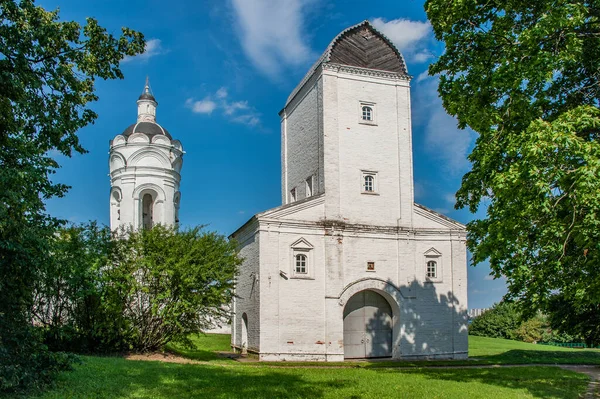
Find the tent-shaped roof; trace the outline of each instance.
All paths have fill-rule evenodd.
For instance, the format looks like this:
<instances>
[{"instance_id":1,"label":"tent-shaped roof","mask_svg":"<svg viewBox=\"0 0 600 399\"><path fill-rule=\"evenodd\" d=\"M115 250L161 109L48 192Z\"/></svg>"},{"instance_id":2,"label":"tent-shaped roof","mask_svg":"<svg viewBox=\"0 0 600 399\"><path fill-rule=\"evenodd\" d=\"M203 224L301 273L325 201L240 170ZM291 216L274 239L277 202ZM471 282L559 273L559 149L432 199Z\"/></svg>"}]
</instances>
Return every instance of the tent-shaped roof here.
<instances>
[{"instance_id":1,"label":"tent-shaped roof","mask_svg":"<svg viewBox=\"0 0 600 399\"><path fill-rule=\"evenodd\" d=\"M369 21L366 20L344 30L335 37L321 56L308 72L297 87L289 96L286 105L290 102L300 89L313 74L321 64L332 63L391 72L404 76L408 76L406 64L402 55L389 39L373 27Z\"/></svg>"}]
</instances>

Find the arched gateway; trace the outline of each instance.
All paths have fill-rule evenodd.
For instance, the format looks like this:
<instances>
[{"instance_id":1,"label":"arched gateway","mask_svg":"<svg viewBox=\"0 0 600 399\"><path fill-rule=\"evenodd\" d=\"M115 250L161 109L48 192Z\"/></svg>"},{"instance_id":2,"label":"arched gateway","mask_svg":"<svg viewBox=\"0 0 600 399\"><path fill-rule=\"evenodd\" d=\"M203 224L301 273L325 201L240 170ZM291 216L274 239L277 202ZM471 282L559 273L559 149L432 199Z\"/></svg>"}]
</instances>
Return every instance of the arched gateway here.
<instances>
[{"instance_id":1,"label":"arched gateway","mask_svg":"<svg viewBox=\"0 0 600 399\"><path fill-rule=\"evenodd\" d=\"M349 359L356 358L392 357L393 317L392 310L387 300L375 291L365 290L352 295L344 309L344 357Z\"/></svg>"}]
</instances>

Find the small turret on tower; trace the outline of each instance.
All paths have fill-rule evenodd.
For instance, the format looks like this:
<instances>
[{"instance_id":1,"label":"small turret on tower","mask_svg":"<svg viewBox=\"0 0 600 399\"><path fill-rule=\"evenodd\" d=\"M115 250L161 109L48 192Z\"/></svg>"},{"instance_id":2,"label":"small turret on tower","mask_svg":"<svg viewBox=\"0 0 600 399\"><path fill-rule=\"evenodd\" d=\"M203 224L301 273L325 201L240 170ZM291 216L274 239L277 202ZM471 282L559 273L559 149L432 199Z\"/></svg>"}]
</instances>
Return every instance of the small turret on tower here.
<instances>
[{"instance_id":1,"label":"small turret on tower","mask_svg":"<svg viewBox=\"0 0 600 399\"><path fill-rule=\"evenodd\" d=\"M138 106L138 115L137 122L156 122L156 108L158 104L150 89L148 76L146 77L146 81L143 93L139 97L137 102Z\"/></svg>"}]
</instances>

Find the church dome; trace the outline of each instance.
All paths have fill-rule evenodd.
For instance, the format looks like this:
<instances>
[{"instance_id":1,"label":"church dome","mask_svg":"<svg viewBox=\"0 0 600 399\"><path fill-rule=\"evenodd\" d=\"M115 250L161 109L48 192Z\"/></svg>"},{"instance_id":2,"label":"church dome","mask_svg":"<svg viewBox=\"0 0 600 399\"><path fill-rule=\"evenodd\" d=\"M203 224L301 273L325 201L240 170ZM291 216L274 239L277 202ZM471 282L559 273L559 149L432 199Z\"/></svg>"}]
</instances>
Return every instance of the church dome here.
<instances>
[{"instance_id":1,"label":"church dome","mask_svg":"<svg viewBox=\"0 0 600 399\"><path fill-rule=\"evenodd\" d=\"M173 139L169 132L160 125L156 123L152 122L146 122L142 121L133 124L128 127L122 134L123 136L128 137L135 133L143 133L151 138L156 135L164 135L170 139Z\"/></svg>"},{"instance_id":2,"label":"church dome","mask_svg":"<svg viewBox=\"0 0 600 399\"><path fill-rule=\"evenodd\" d=\"M156 102L157 102L155 98L150 92L146 91L144 91L140 96L138 99L139 100L150 100Z\"/></svg>"}]
</instances>

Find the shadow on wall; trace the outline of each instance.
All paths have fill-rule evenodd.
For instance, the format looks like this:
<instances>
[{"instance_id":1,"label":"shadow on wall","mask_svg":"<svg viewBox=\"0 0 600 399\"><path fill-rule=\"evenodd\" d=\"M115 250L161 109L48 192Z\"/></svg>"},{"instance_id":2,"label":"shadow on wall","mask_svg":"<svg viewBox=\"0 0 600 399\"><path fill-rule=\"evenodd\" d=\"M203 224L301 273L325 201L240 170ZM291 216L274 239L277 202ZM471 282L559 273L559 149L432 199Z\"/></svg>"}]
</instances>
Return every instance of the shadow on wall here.
<instances>
[{"instance_id":1,"label":"shadow on wall","mask_svg":"<svg viewBox=\"0 0 600 399\"><path fill-rule=\"evenodd\" d=\"M393 347L399 345L401 357L421 356L434 357L448 357L457 352L463 352L462 356L466 358L468 335L466 304L460 304L458 299L452 292L438 293L435 283L429 282L422 283L415 281L405 286L397 288L389 279L381 289L367 289L354 294L345 305L356 308L355 304L363 295L364 299L364 333L365 357L387 357L392 356ZM347 328L356 330L356 322L352 323L346 308L344 312L345 357L356 357L356 338L346 347ZM381 303L384 298L389 308ZM346 351L350 348L351 355ZM394 322L392 327L392 317Z\"/></svg>"}]
</instances>

